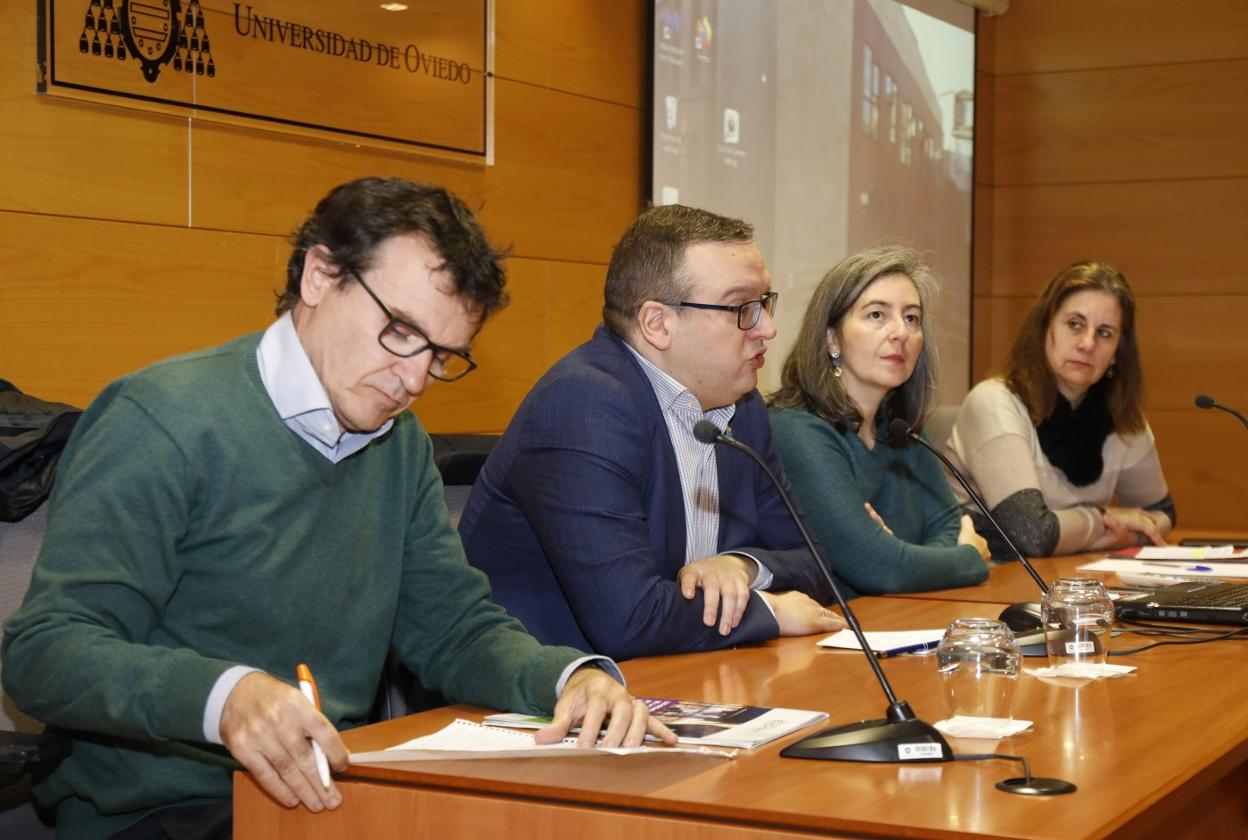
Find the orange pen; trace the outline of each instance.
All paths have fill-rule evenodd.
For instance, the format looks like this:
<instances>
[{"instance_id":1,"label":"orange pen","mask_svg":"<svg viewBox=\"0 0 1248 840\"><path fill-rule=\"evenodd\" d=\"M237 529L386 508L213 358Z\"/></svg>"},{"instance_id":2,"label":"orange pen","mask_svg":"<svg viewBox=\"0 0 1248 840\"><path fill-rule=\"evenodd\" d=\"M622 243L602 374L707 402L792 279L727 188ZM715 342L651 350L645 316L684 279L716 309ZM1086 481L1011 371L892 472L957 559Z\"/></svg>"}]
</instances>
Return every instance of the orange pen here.
<instances>
[{"instance_id":1,"label":"orange pen","mask_svg":"<svg viewBox=\"0 0 1248 840\"><path fill-rule=\"evenodd\" d=\"M321 707L319 696L315 681L307 664L299 663L297 667L297 678L300 690L303 694L315 707L319 711ZM327 789L330 785L330 772L327 760L321 747L313 738L312 743L315 759L321 783Z\"/></svg>"}]
</instances>

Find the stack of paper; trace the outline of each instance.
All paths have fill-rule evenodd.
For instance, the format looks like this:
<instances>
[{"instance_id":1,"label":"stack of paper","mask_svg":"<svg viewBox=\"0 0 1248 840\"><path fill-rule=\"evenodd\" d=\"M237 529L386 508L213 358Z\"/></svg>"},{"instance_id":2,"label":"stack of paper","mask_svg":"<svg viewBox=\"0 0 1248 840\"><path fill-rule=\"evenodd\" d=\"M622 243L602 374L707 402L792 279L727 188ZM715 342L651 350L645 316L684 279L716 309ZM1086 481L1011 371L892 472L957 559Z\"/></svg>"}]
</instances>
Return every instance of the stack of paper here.
<instances>
[{"instance_id":1,"label":"stack of paper","mask_svg":"<svg viewBox=\"0 0 1248 840\"><path fill-rule=\"evenodd\" d=\"M724 758L735 757L735 751L704 748L666 747L604 748L585 749L577 747L573 737L554 744L538 745L530 733L487 726L463 719L457 719L440 731L378 751L354 753L350 755L350 763L359 765L411 761L548 757L599 757L609 755L622 756L652 753L675 753Z\"/></svg>"}]
</instances>

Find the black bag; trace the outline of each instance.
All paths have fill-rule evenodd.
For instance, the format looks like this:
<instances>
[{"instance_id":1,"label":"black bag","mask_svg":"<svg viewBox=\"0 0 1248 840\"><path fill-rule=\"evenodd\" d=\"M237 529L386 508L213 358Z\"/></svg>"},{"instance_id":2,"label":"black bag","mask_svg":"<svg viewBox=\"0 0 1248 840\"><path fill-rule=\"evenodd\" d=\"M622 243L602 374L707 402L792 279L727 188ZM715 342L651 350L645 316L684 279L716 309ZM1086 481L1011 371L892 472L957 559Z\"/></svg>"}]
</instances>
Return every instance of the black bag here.
<instances>
[{"instance_id":1,"label":"black bag","mask_svg":"<svg viewBox=\"0 0 1248 840\"><path fill-rule=\"evenodd\" d=\"M6 380L0 379L0 521L17 522L38 508L50 493L57 461L82 411L69 405L41 400L23 393Z\"/></svg>"}]
</instances>

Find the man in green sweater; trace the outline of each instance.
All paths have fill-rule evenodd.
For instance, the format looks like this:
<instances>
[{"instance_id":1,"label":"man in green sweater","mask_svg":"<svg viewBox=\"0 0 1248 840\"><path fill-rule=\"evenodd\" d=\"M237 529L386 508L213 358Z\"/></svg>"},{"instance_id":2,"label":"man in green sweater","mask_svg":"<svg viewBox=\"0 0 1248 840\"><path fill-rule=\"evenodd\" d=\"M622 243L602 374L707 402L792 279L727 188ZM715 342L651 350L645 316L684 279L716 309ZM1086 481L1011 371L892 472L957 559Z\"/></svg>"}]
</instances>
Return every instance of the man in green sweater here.
<instances>
[{"instance_id":1,"label":"man in green sweater","mask_svg":"<svg viewBox=\"0 0 1248 840\"><path fill-rule=\"evenodd\" d=\"M334 770L345 770L348 756L336 730L365 720L390 646L424 684L458 700L556 716L539 738L552 741L583 720L587 741L609 715L606 743L637 745L647 730L674 740L622 687L613 663L569 648L541 646L489 598L488 581L468 564L448 518L428 436L407 408L432 380L453 381L474 369L469 346L484 320L506 303L500 259L465 206L441 188L373 177L344 184L327 195L296 234L278 319L269 329L205 351L168 359L110 384L86 412L64 452L53 497L48 532L26 601L5 625L3 687L21 709L72 734L75 750L35 792L42 804L56 807L61 837L228 837L231 771L242 764L277 801L318 811L339 806L342 794L319 780L311 742L320 745ZM322 714L293 687L297 663L306 663L318 680Z\"/></svg>"}]
</instances>

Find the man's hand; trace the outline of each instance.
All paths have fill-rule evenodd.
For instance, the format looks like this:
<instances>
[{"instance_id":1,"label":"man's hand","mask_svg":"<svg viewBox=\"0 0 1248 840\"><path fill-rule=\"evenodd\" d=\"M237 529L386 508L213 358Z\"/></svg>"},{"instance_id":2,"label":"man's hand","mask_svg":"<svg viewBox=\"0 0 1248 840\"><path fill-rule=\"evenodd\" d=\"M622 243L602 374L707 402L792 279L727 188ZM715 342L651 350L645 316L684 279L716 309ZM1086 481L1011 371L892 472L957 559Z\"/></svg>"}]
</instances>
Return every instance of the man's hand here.
<instances>
[{"instance_id":1,"label":"man's hand","mask_svg":"<svg viewBox=\"0 0 1248 840\"><path fill-rule=\"evenodd\" d=\"M822 607L810 597L799 591L794 590L781 593L764 592L758 593L765 598L771 607L780 626L780 636L795 636L839 631L847 626L845 620L838 615Z\"/></svg>"},{"instance_id":2,"label":"man's hand","mask_svg":"<svg viewBox=\"0 0 1248 840\"><path fill-rule=\"evenodd\" d=\"M991 560L991 555L986 540L978 534L969 515L962 515L960 521L960 527L956 545L971 545L977 550L983 560L987 562Z\"/></svg>"},{"instance_id":3,"label":"man's hand","mask_svg":"<svg viewBox=\"0 0 1248 840\"><path fill-rule=\"evenodd\" d=\"M335 728L298 690L264 673L254 672L242 678L230 693L222 712L220 731L223 744L273 798L287 807L294 807L301 802L312 812L338 808L342 796L332 782L329 788L322 788L309 738L315 739L324 752L331 768L342 772L348 767L348 753Z\"/></svg>"},{"instance_id":4,"label":"man's hand","mask_svg":"<svg viewBox=\"0 0 1248 840\"><path fill-rule=\"evenodd\" d=\"M605 747L639 747L648 732L670 745L676 744L676 737L663 723L650 717L645 702L634 699L621 684L606 673L592 666L581 666L569 677L556 704L551 723L534 734L538 744L554 743L565 737L572 727L578 724L582 727L577 740L578 747L586 748L595 746L604 719L609 717L610 722L600 744Z\"/></svg>"},{"instance_id":5,"label":"man's hand","mask_svg":"<svg viewBox=\"0 0 1248 840\"><path fill-rule=\"evenodd\" d=\"M704 624L709 627L714 626L718 615L720 635L727 635L739 624L750 600L750 585L757 572L757 565L749 559L733 555L717 555L695 561L684 566L676 576L685 599L694 599L698 586L704 590Z\"/></svg>"}]
</instances>

